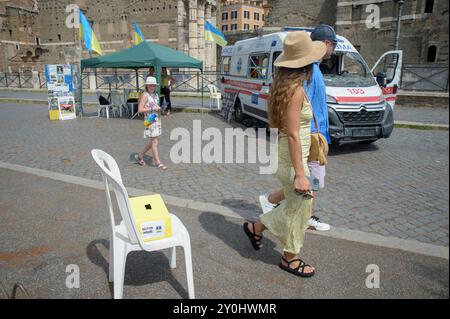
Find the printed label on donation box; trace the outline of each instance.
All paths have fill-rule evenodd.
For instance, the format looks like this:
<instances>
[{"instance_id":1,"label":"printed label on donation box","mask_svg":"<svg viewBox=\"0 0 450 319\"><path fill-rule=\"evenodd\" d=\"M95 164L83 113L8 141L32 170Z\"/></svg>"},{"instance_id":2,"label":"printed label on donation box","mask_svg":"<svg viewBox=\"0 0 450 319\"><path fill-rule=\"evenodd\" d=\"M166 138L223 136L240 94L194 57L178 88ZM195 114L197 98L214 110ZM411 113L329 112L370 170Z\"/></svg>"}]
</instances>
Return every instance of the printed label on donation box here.
<instances>
[{"instance_id":1,"label":"printed label on donation box","mask_svg":"<svg viewBox=\"0 0 450 319\"><path fill-rule=\"evenodd\" d=\"M136 225L139 234L144 242L171 237L172 235L171 222L170 215L164 202L160 195L148 195L150 196L145 196L130 198L130 202Z\"/></svg>"},{"instance_id":2,"label":"printed label on donation box","mask_svg":"<svg viewBox=\"0 0 450 319\"><path fill-rule=\"evenodd\" d=\"M141 229L143 240L145 241L148 239L153 239L156 237L160 237L164 235L164 228L165 230L164 222L160 221L156 221L158 222L146 222L141 224Z\"/></svg>"}]
</instances>

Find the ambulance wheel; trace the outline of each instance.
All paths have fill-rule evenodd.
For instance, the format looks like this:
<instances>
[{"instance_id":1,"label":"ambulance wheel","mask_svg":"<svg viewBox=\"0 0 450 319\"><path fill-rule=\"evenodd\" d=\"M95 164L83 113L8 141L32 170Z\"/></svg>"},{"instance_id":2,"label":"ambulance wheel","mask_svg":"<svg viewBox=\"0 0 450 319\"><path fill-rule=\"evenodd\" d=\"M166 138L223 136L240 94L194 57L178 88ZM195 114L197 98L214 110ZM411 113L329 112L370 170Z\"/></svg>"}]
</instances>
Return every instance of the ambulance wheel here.
<instances>
[{"instance_id":1,"label":"ambulance wheel","mask_svg":"<svg viewBox=\"0 0 450 319\"><path fill-rule=\"evenodd\" d=\"M235 121L238 123L242 123L243 119L244 121L245 116L243 113L243 112L240 100L238 99L237 98L234 109Z\"/></svg>"}]
</instances>

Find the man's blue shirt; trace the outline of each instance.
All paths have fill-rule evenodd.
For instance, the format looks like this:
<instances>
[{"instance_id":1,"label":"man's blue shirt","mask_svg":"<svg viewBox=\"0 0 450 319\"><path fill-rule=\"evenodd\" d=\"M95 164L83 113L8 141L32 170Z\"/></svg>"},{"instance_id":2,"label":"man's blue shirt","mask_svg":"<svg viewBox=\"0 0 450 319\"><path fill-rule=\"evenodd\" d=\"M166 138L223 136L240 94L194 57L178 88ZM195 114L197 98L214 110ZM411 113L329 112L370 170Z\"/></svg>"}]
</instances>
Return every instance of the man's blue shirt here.
<instances>
[{"instance_id":1,"label":"man's blue shirt","mask_svg":"<svg viewBox=\"0 0 450 319\"><path fill-rule=\"evenodd\" d=\"M305 89L309 99L312 106L313 111L316 118L320 133L325 136L331 145L331 139L329 133L329 126L328 111L326 93L326 85L325 80L319 66L321 64L318 62L313 64L313 70L312 74L311 83L307 85ZM311 130L313 133L317 131L316 126L313 119L311 126Z\"/></svg>"}]
</instances>

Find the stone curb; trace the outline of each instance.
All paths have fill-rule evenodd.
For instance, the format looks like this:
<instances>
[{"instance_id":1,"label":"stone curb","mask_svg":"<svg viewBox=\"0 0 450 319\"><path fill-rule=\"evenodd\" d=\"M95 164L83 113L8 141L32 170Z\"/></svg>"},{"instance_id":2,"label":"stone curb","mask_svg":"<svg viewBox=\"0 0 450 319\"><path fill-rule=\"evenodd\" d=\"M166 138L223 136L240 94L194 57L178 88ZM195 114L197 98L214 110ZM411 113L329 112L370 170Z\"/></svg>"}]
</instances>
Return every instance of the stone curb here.
<instances>
[{"instance_id":1,"label":"stone curb","mask_svg":"<svg viewBox=\"0 0 450 319\"><path fill-rule=\"evenodd\" d=\"M447 124L433 124L416 122L402 121L395 121L395 127L400 128L422 129L429 130L439 130L448 131L449 129L449 125Z\"/></svg>"},{"instance_id":2,"label":"stone curb","mask_svg":"<svg viewBox=\"0 0 450 319\"><path fill-rule=\"evenodd\" d=\"M325 232L309 231L308 232L323 236L362 243L370 245L405 251L449 260L449 247L440 246L431 244L423 243L413 240L407 240L359 231L333 227L330 231ZM8 169L13 171L30 174L63 182L74 184L99 190L104 190L104 186L103 182L83 178L49 171L2 162L0 162L0 168ZM166 195L161 195L168 205L219 214L223 216L242 220L244 218L231 209L223 206L210 203L197 202L197 201ZM140 196L152 194L152 192L133 188L126 188L130 196Z\"/></svg>"}]
</instances>

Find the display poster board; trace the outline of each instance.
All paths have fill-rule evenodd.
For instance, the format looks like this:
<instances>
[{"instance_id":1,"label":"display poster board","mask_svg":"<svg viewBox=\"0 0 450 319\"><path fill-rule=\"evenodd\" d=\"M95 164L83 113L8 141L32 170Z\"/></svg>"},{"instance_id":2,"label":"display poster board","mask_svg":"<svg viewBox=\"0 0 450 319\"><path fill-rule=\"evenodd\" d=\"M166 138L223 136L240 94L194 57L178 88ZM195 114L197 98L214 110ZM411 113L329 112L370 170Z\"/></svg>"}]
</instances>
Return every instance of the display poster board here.
<instances>
[{"instance_id":1,"label":"display poster board","mask_svg":"<svg viewBox=\"0 0 450 319\"><path fill-rule=\"evenodd\" d=\"M60 120L66 120L75 119L76 117L75 106L75 102L74 98L69 96L64 96L66 97L58 97L58 102L59 116Z\"/></svg>"},{"instance_id":2,"label":"display poster board","mask_svg":"<svg viewBox=\"0 0 450 319\"><path fill-rule=\"evenodd\" d=\"M76 119L76 112L74 94L74 79L77 80L73 75L73 71L77 69L70 65L57 64L55 65L46 65L45 70L46 79L48 94L48 106L50 119L54 119L55 112L58 111L59 116L59 120Z\"/></svg>"}]
</instances>

